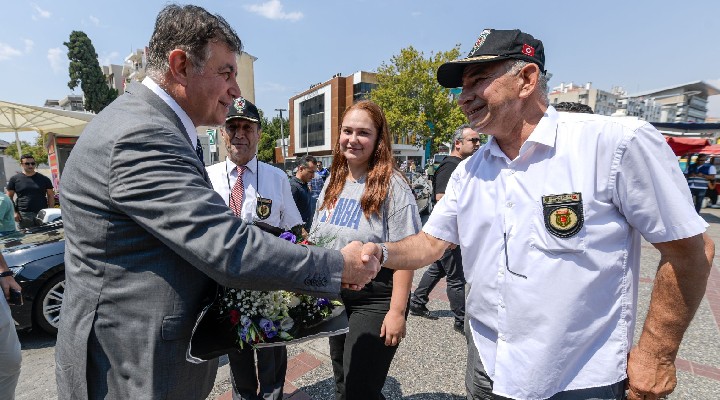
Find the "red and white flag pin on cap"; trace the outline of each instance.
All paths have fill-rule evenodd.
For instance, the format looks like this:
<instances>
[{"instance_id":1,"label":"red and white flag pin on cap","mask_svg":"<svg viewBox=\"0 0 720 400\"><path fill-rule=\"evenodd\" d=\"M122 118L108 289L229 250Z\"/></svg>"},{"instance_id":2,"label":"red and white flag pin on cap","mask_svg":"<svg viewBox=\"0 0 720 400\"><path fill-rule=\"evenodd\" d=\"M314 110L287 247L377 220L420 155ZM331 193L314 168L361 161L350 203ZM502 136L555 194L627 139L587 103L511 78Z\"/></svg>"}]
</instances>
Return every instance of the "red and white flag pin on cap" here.
<instances>
[{"instance_id":1,"label":"red and white flag pin on cap","mask_svg":"<svg viewBox=\"0 0 720 400\"><path fill-rule=\"evenodd\" d=\"M531 46L527 44L523 44L522 51L522 53L528 56L534 56L535 54L535 49Z\"/></svg>"}]
</instances>

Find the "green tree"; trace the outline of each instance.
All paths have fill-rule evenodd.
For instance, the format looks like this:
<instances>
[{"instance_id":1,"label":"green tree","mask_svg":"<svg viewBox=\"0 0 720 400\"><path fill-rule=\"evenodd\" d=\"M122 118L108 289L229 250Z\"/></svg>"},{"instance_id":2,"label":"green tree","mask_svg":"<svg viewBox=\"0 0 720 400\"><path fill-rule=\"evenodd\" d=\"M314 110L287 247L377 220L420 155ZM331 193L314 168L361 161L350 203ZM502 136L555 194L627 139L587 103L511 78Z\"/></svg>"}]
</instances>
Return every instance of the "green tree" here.
<instances>
[{"instance_id":1,"label":"green tree","mask_svg":"<svg viewBox=\"0 0 720 400\"><path fill-rule=\"evenodd\" d=\"M450 94L450 90L439 85L436 79L436 71L442 63L459 58L459 46L445 52L431 53L428 57L411 46L400 50L400 54L393 56L389 62L383 62L377 70L378 87L370 92L369 98L381 106L386 115L391 133L398 137L407 136L408 142L419 147L425 144L428 139L432 139L433 151L437 148L437 145L449 141L453 131L461 124L466 122L466 118Z\"/></svg>"},{"instance_id":2,"label":"green tree","mask_svg":"<svg viewBox=\"0 0 720 400\"><path fill-rule=\"evenodd\" d=\"M68 57L70 61L69 68L70 81L68 83L69 89L75 89L79 84L84 95L84 107L86 111L90 111L98 113L114 100L118 96L118 91L108 86L99 64L97 55L91 41L85 33L81 31L73 31L70 35L70 41L63 44L68 48Z\"/></svg>"},{"instance_id":3,"label":"green tree","mask_svg":"<svg viewBox=\"0 0 720 400\"><path fill-rule=\"evenodd\" d=\"M39 164L46 164L48 160L48 156L44 146L42 142L42 137L38 136L36 139L34 144L31 144L26 141L20 141L22 154L32 154L35 160ZM19 161L19 157L17 153L17 146L14 143L5 150L5 154L10 156L14 158Z\"/></svg>"},{"instance_id":4,"label":"green tree","mask_svg":"<svg viewBox=\"0 0 720 400\"><path fill-rule=\"evenodd\" d=\"M277 162L274 151L277 142L281 137L280 125L281 121L280 116L275 116L270 120L265 117L263 112L260 111L262 127L262 134L258 146L258 159L264 162L273 163ZM285 137L287 138L288 132L288 120L283 117L283 132Z\"/></svg>"}]
</instances>

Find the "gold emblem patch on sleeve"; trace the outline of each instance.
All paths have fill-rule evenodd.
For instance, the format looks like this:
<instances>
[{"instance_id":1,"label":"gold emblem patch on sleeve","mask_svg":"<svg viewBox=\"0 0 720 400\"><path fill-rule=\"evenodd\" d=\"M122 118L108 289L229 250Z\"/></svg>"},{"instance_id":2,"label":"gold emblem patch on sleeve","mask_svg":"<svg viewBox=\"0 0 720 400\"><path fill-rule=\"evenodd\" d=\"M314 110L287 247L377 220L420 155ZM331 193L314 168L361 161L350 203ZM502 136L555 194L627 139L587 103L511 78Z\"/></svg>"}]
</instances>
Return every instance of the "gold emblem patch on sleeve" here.
<instances>
[{"instance_id":1,"label":"gold emblem patch on sleeve","mask_svg":"<svg viewBox=\"0 0 720 400\"><path fill-rule=\"evenodd\" d=\"M568 238L577 234L583 226L584 218L581 193L575 191L574 193L555 195L542 196L542 201L544 221L547 230L552 234L561 238Z\"/></svg>"}]
</instances>

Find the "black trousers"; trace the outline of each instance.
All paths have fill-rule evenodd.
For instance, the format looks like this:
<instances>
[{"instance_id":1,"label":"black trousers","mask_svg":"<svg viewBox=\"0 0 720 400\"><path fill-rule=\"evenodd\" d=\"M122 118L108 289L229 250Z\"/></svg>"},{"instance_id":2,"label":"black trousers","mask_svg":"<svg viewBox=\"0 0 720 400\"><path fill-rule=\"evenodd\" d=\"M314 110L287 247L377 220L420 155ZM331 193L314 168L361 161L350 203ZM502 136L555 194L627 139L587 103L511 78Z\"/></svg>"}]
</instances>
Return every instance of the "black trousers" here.
<instances>
[{"instance_id":1,"label":"black trousers","mask_svg":"<svg viewBox=\"0 0 720 400\"><path fill-rule=\"evenodd\" d=\"M452 250L446 250L442 257L430 266L423 275L418 285L411 298L411 304L418 306L425 306L429 300L429 294L443 277L446 277L447 287L447 294L451 309L455 316L455 320L458 324L463 323L465 314L465 280L462 265L462 257L460 247L458 246Z\"/></svg>"},{"instance_id":2,"label":"black trousers","mask_svg":"<svg viewBox=\"0 0 720 400\"><path fill-rule=\"evenodd\" d=\"M705 196L709 198L710 200L710 205L714 205L717 203L718 197L718 192L714 189L708 189Z\"/></svg>"},{"instance_id":3,"label":"black trousers","mask_svg":"<svg viewBox=\"0 0 720 400\"><path fill-rule=\"evenodd\" d=\"M386 346L380 332L385 316L389 309L392 288L386 288L373 282L360 292L346 294L343 290L343 297L349 321L349 333L329 338L330 351L336 388L336 400L374 400L385 399L381 392L398 346Z\"/></svg>"},{"instance_id":4,"label":"black trousers","mask_svg":"<svg viewBox=\"0 0 720 400\"><path fill-rule=\"evenodd\" d=\"M255 350L249 347L228 354L231 373L231 378L233 389L233 400L251 400L264 399L281 400L283 396L283 390L287 366L287 351L285 345L276 347L262 348ZM257 368L256 370L255 356L257 356Z\"/></svg>"}]
</instances>

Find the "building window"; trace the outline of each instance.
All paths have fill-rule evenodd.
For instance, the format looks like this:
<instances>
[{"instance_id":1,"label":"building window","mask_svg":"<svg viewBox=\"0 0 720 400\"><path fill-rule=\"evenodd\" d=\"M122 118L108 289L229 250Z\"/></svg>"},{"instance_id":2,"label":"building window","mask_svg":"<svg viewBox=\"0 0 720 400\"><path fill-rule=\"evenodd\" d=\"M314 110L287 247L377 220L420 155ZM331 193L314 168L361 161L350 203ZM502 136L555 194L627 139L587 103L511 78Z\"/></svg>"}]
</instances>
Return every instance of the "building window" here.
<instances>
[{"instance_id":1,"label":"building window","mask_svg":"<svg viewBox=\"0 0 720 400\"><path fill-rule=\"evenodd\" d=\"M353 85L353 101L356 102L367 99L369 93L379 85L371 83L364 82L360 82Z\"/></svg>"},{"instance_id":2,"label":"building window","mask_svg":"<svg viewBox=\"0 0 720 400\"><path fill-rule=\"evenodd\" d=\"M320 95L300 103L300 147L305 148L325 145L324 108L325 95Z\"/></svg>"}]
</instances>

